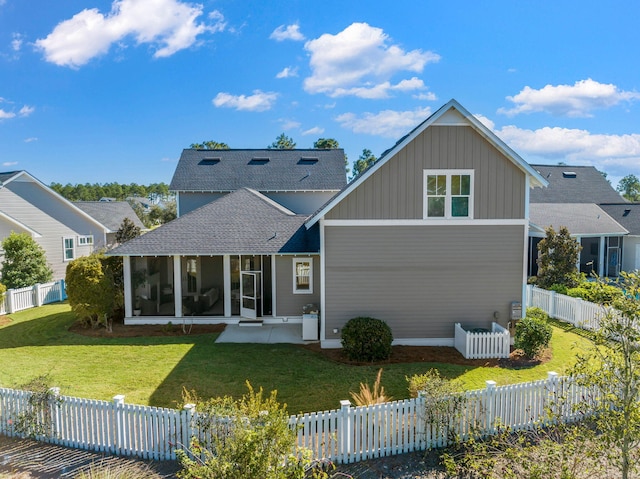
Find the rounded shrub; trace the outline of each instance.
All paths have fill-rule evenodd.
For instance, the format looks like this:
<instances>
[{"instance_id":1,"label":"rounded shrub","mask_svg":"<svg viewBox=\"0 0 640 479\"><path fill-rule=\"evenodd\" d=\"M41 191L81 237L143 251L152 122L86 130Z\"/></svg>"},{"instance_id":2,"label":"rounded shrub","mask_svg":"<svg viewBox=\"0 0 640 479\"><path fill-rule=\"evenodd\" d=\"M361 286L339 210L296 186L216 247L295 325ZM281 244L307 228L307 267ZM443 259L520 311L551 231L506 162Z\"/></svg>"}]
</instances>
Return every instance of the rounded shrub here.
<instances>
[{"instance_id":1,"label":"rounded shrub","mask_svg":"<svg viewBox=\"0 0 640 479\"><path fill-rule=\"evenodd\" d=\"M537 308L530 308L527 312L526 317L517 323L514 344L515 348L522 349L525 355L530 358L537 356L542 350L548 346L552 336L552 328L547 322L547 314Z\"/></svg>"},{"instance_id":2,"label":"rounded shrub","mask_svg":"<svg viewBox=\"0 0 640 479\"><path fill-rule=\"evenodd\" d=\"M378 319L367 317L356 317L347 322L342 331L342 346L349 359L355 361L370 362L383 360L387 359L391 356L393 336L390 327L383 321Z\"/></svg>"}]
</instances>

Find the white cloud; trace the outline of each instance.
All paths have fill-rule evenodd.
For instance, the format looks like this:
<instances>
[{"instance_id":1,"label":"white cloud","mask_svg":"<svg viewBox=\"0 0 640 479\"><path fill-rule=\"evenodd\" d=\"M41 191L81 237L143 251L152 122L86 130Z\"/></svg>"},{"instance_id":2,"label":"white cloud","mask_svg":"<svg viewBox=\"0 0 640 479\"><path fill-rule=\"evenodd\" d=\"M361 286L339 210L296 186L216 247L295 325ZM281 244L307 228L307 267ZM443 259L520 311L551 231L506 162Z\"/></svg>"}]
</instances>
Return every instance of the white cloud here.
<instances>
[{"instance_id":1,"label":"white cloud","mask_svg":"<svg viewBox=\"0 0 640 479\"><path fill-rule=\"evenodd\" d=\"M278 94L274 92L263 92L260 90L254 90L253 94L248 96L244 95L234 95L224 92L220 92L213 100L213 104L217 107L233 108L237 110L252 111L265 111L271 109L278 96Z\"/></svg>"},{"instance_id":2,"label":"white cloud","mask_svg":"<svg viewBox=\"0 0 640 479\"><path fill-rule=\"evenodd\" d=\"M178 0L113 0L111 12L104 16L97 8L83 10L70 19L59 23L46 38L35 40L36 47L43 51L46 60L61 66L80 67L95 57L107 53L112 44L122 42L131 35L138 44L152 44L156 48L154 58L166 57L195 44L198 36L206 32L211 33L225 29L224 19L219 12L214 12L207 17L214 23L208 24L196 21L203 13L202 5L184 3Z\"/></svg>"},{"instance_id":3,"label":"white cloud","mask_svg":"<svg viewBox=\"0 0 640 479\"><path fill-rule=\"evenodd\" d=\"M18 164L19 163L15 161L13 162L3 162L2 165L4 167L14 166Z\"/></svg>"},{"instance_id":4,"label":"white cloud","mask_svg":"<svg viewBox=\"0 0 640 479\"><path fill-rule=\"evenodd\" d=\"M12 36L11 47L14 52L19 52L21 49L23 42L23 37L22 35L18 33L14 33Z\"/></svg>"},{"instance_id":5,"label":"white cloud","mask_svg":"<svg viewBox=\"0 0 640 479\"><path fill-rule=\"evenodd\" d=\"M286 67L276 75L276 78L280 79L284 78L297 77L298 75L298 68L296 67Z\"/></svg>"},{"instance_id":6,"label":"white cloud","mask_svg":"<svg viewBox=\"0 0 640 479\"><path fill-rule=\"evenodd\" d=\"M295 129L300 127L301 123L297 121L293 120L283 119L278 120L281 124L282 129L287 130Z\"/></svg>"},{"instance_id":7,"label":"white cloud","mask_svg":"<svg viewBox=\"0 0 640 479\"><path fill-rule=\"evenodd\" d=\"M325 129L321 127L316 126L302 132L303 137L304 136L311 135L319 135L324 133Z\"/></svg>"},{"instance_id":8,"label":"white cloud","mask_svg":"<svg viewBox=\"0 0 640 479\"><path fill-rule=\"evenodd\" d=\"M305 40L305 36L300 32L298 24L294 24L286 26L282 24L274 30L271 34L269 38L280 42L286 40L301 41Z\"/></svg>"},{"instance_id":9,"label":"white cloud","mask_svg":"<svg viewBox=\"0 0 640 479\"><path fill-rule=\"evenodd\" d=\"M431 109L428 107L416 109L412 111L400 111L386 110L375 113L366 112L360 116L353 113L347 113L337 116L336 120L343 127L356 133L360 133L395 138L407 133L424 120L431 114Z\"/></svg>"},{"instance_id":10,"label":"white cloud","mask_svg":"<svg viewBox=\"0 0 640 479\"><path fill-rule=\"evenodd\" d=\"M432 92L427 92L425 93L421 93L411 96L415 99L429 101L435 101L437 100L437 96Z\"/></svg>"},{"instance_id":11,"label":"white cloud","mask_svg":"<svg viewBox=\"0 0 640 479\"><path fill-rule=\"evenodd\" d=\"M4 109L0 109L0 120L7 119L11 119L17 117L26 117L32 114L35 110L35 108L27 105L24 105L18 112L6 110ZM13 103L4 98L0 97L0 103L7 103L11 104Z\"/></svg>"},{"instance_id":12,"label":"white cloud","mask_svg":"<svg viewBox=\"0 0 640 479\"><path fill-rule=\"evenodd\" d=\"M640 99L640 93L620 90L616 85L600 83L589 78L589 79L577 81L574 85L548 85L538 90L526 86L521 92L514 96L506 97L517 106L511 109L501 108L497 112L510 116L522 113L545 112L558 116L581 117L590 117L592 109L607 108L624 101L631 101Z\"/></svg>"},{"instance_id":13,"label":"white cloud","mask_svg":"<svg viewBox=\"0 0 640 479\"><path fill-rule=\"evenodd\" d=\"M544 127L536 130L522 129L511 125L495 131L497 135L522 156L526 158L531 156L556 162L561 161L571 164L586 165L592 165L611 174L612 178L624 176L630 172L637 172L640 161L640 134L609 135L605 134L595 134L585 130L554 127Z\"/></svg>"},{"instance_id":14,"label":"white cloud","mask_svg":"<svg viewBox=\"0 0 640 479\"><path fill-rule=\"evenodd\" d=\"M311 76L304 80L304 89L310 93L323 93L331 97L353 95L365 98L386 98L391 90L405 91L424 88L424 83L415 77L408 80L403 80L392 86L390 82L393 75L403 71L421 73L427 63L437 62L441 56L429 51L414 50L407 52L397 45L390 44L388 35L383 30L364 23L354 23L336 35L324 34L316 39L308 41L304 46L310 55Z\"/></svg>"},{"instance_id":15,"label":"white cloud","mask_svg":"<svg viewBox=\"0 0 640 479\"><path fill-rule=\"evenodd\" d=\"M491 120L485 116L480 114L474 114L474 117L486 126L488 129L493 130L495 129L495 123Z\"/></svg>"},{"instance_id":16,"label":"white cloud","mask_svg":"<svg viewBox=\"0 0 640 479\"><path fill-rule=\"evenodd\" d=\"M25 143L29 143L38 141L38 138L36 137L29 137L24 140Z\"/></svg>"}]
</instances>

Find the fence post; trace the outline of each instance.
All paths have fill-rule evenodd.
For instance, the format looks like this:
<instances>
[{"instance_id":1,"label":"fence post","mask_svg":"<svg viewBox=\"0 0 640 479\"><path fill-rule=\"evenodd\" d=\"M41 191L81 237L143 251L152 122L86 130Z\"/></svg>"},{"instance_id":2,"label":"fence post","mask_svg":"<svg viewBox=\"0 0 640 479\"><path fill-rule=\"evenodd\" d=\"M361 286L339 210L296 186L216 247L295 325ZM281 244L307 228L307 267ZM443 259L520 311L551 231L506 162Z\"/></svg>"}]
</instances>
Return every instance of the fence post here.
<instances>
[{"instance_id":1,"label":"fence post","mask_svg":"<svg viewBox=\"0 0 640 479\"><path fill-rule=\"evenodd\" d=\"M34 303L36 307L38 307L42 306L41 289L41 285L42 284L38 283L34 286L33 292L34 296Z\"/></svg>"},{"instance_id":2,"label":"fence post","mask_svg":"<svg viewBox=\"0 0 640 479\"><path fill-rule=\"evenodd\" d=\"M182 448L189 450L191 446L191 439L194 434L192 425L195 412L195 404L189 403L183 406L184 414L181 414L182 421L181 428L181 437L176 438L176 448L181 448L178 446L180 443Z\"/></svg>"},{"instance_id":3,"label":"fence post","mask_svg":"<svg viewBox=\"0 0 640 479\"><path fill-rule=\"evenodd\" d=\"M487 380L486 382L485 405L486 431L493 433L495 429L495 423L494 425L495 418L494 399L496 384L496 382L492 380Z\"/></svg>"},{"instance_id":4,"label":"fence post","mask_svg":"<svg viewBox=\"0 0 640 479\"><path fill-rule=\"evenodd\" d=\"M118 454L124 451L124 422L123 413L124 401L125 395L117 395L113 397L113 406L114 424L114 437L112 438L111 453Z\"/></svg>"},{"instance_id":5,"label":"fence post","mask_svg":"<svg viewBox=\"0 0 640 479\"><path fill-rule=\"evenodd\" d=\"M13 307L14 301L14 296L13 298L14 290L12 289L8 289L5 294L6 300L6 314L10 314L14 312L13 310L14 306Z\"/></svg>"},{"instance_id":6,"label":"fence post","mask_svg":"<svg viewBox=\"0 0 640 479\"><path fill-rule=\"evenodd\" d=\"M58 443L60 432L60 414L59 403L60 387L51 387L49 390L53 396L50 400L49 409L51 416L51 439L56 443Z\"/></svg>"},{"instance_id":7,"label":"fence post","mask_svg":"<svg viewBox=\"0 0 640 479\"><path fill-rule=\"evenodd\" d=\"M340 402L341 410L340 408L339 437L338 436L339 444L339 461L342 463L346 463L350 461L351 453L351 440L352 436L351 417L351 404L349 400L341 400Z\"/></svg>"},{"instance_id":8,"label":"fence post","mask_svg":"<svg viewBox=\"0 0 640 479\"><path fill-rule=\"evenodd\" d=\"M559 404L558 391L558 382L559 376L557 372L549 371L547 379L549 395L549 409L552 417L550 418L553 420L557 419L562 405Z\"/></svg>"},{"instance_id":9,"label":"fence post","mask_svg":"<svg viewBox=\"0 0 640 479\"><path fill-rule=\"evenodd\" d=\"M556 291L551 290L553 291L550 291L550 307L549 316L553 318L556 318L556 312L557 308L556 303L557 300L556 295Z\"/></svg>"},{"instance_id":10,"label":"fence post","mask_svg":"<svg viewBox=\"0 0 640 479\"><path fill-rule=\"evenodd\" d=\"M65 300L67 298L66 293L65 285L65 281L66 280L62 279L59 281L60 293L60 300L61 302Z\"/></svg>"},{"instance_id":11,"label":"fence post","mask_svg":"<svg viewBox=\"0 0 640 479\"><path fill-rule=\"evenodd\" d=\"M583 319L584 313L583 301L582 298L576 298L575 317L575 321L574 326L577 327L584 329Z\"/></svg>"}]
</instances>

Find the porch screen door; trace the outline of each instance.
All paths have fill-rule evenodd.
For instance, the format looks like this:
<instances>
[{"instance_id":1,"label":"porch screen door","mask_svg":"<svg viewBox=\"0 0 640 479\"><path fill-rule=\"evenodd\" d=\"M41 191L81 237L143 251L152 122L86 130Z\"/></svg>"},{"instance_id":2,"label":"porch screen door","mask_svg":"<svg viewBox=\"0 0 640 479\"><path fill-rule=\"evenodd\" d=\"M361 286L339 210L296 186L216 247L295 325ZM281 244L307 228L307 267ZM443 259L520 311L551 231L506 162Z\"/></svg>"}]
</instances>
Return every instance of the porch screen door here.
<instances>
[{"instance_id":1,"label":"porch screen door","mask_svg":"<svg viewBox=\"0 0 640 479\"><path fill-rule=\"evenodd\" d=\"M253 319L257 319L257 273L251 272L243 272L241 274L241 309L240 313L242 317Z\"/></svg>"}]
</instances>

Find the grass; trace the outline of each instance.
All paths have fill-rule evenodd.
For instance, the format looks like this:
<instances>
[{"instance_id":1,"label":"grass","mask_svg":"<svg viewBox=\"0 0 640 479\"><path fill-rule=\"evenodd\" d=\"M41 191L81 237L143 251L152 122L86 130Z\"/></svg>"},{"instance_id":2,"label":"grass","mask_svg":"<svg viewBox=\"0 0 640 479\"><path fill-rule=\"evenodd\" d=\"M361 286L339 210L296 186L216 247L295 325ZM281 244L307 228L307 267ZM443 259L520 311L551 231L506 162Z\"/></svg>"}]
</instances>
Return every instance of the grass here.
<instances>
[{"instance_id":1,"label":"grass","mask_svg":"<svg viewBox=\"0 0 640 479\"><path fill-rule=\"evenodd\" d=\"M330 361L323 356L295 345L243 344L215 344L215 335L191 335L136 338L90 338L67 331L75 319L67 303L44 306L12 314L10 323L0 327L0 387L17 387L40 375L48 374L64 395L110 400L117 394L124 394L127 403L174 407L181 401L181 389L195 390L200 397L231 395L238 397L246 392L245 380L249 380L253 386L278 391L279 400L286 403L291 413L315 411L339 408L339 400L351 398L350 392L359 390L360 383L373 383L380 366L351 366ZM563 374L574 360L575 348L583 349L590 341L564 325L555 327L552 341L553 357L548 363L525 369L509 369L494 367L475 367L436 363L388 364L384 366L383 384L387 393L396 399L408 398L406 376L423 373L436 367L444 377L457 378L469 389L484 388L486 380L494 380L500 385L546 378L548 370Z\"/></svg>"}]
</instances>

